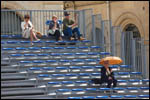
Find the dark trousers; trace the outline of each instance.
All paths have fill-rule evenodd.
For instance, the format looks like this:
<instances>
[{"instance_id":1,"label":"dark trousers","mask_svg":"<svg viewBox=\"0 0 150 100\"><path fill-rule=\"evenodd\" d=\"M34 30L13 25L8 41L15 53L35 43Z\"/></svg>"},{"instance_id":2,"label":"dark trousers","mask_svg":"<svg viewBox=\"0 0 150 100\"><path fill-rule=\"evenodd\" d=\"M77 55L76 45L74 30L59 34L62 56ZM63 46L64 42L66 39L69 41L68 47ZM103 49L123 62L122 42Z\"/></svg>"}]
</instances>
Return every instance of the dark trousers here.
<instances>
[{"instance_id":1,"label":"dark trousers","mask_svg":"<svg viewBox=\"0 0 150 100\"><path fill-rule=\"evenodd\" d=\"M61 34L59 30L56 30L54 34L55 35L50 34L48 35L55 36L56 41L60 40L59 39L60 36L61 38Z\"/></svg>"},{"instance_id":2,"label":"dark trousers","mask_svg":"<svg viewBox=\"0 0 150 100\"><path fill-rule=\"evenodd\" d=\"M77 28L77 27L73 29L69 27L67 29L63 31L65 36L68 36L69 38L72 37L76 32L76 34L79 40L80 36L82 36L82 33L81 35L79 28Z\"/></svg>"},{"instance_id":3,"label":"dark trousers","mask_svg":"<svg viewBox=\"0 0 150 100\"><path fill-rule=\"evenodd\" d=\"M111 88L111 84L113 83L113 87L116 87L117 85L117 80L113 78L112 80L104 79L100 79L94 78L96 79L92 79L92 83L93 82L96 84L100 84L107 83L107 88Z\"/></svg>"}]
</instances>

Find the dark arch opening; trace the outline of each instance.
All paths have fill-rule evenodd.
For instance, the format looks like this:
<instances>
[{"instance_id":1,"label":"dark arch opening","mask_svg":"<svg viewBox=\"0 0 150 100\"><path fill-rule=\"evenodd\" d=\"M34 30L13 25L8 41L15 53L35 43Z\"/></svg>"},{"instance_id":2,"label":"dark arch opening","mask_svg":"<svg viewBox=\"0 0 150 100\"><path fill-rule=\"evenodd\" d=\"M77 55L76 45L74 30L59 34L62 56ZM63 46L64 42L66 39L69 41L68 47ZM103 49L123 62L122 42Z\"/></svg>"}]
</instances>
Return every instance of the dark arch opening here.
<instances>
[{"instance_id":1,"label":"dark arch opening","mask_svg":"<svg viewBox=\"0 0 150 100\"><path fill-rule=\"evenodd\" d=\"M137 27L135 27L137 26L133 24L130 24L126 25L126 27L124 29L125 32L130 31L134 32L133 33L133 38L141 38L140 32L139 31Z\"/></svg>"}]
</instances>

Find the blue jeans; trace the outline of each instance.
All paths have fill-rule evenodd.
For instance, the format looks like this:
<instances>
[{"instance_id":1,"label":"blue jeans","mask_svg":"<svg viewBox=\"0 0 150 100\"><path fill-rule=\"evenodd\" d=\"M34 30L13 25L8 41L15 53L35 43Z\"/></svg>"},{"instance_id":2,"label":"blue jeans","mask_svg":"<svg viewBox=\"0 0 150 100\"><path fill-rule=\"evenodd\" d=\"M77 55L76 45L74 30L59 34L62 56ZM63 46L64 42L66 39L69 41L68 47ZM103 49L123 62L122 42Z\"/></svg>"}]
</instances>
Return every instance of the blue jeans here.
<instances>
[{"instance_id":1,"label":"blue jeans","mask_svg":"<svg viewBox=\"0 0 150 100\"><path fill-rule=\"evenodd\" d=\"M80 37L81 36L82 36L80 32L79 28L77 28L77 27L73 29L69 27L67 29L63 31L65 36L68 36L69 38L73 36L73 33L76 33L79 39Z\"/></svg>"}]
</instances>

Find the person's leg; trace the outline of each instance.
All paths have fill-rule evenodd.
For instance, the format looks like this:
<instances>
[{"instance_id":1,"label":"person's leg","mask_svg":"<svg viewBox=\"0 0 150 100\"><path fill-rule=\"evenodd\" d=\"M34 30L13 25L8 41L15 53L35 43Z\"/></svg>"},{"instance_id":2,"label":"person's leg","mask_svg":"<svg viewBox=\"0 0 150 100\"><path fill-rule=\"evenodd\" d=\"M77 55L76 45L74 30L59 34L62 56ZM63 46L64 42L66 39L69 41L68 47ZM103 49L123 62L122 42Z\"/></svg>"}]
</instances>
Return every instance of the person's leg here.
<instances>
[{"instance_id":1,"label":"person's leg","mask_svg":"<svg viewBox=\"0 0 150 100\"><path fill-rule=\"evenodd\" d=\"M108 80L107 83L107 88L111 88L111 84L113 83L113 80Z\"/></svg>"},{"instance_id":2,"label":"person's leg","mask_svg":"<svg viewBox=\"0 0 150 100\"><path fill-rule=\"evenodd\" d=\"M31 32L30 33L30 37L31 45L33 45L32 40L33 42L33 36Z\"/></svg>"},{"instance_id":3,"label":"person's leg","mask_svg":"<svg viewBox=\"0 0 150 100\"><path fill-rule=\"evenodd\" d=\"M73 33L77 33L78 39L79 39L81 35L79 30L80 29L76 27L76 29L75 27L72 31Z\"/></svg>"},{"instance_id":4,"label":"person's leg","mask_svg":"<svg viewBox=\"0 0 150 100\"><path fill-rule=\"evenodd\" d=\"M117 85L117 80L115 79L113 79L113 87L116 87Z\"/></svg>"},{"instance_id":5,"label":"person's leg","mask_svg":"<svg viewBox=\"0 0 150 100\"><path fill-rule=\"evenodd\" d=\"M77 27L75 28L74 28L72 32L77 34L79 40L86 40L82 37L82 33L81 35L79 28Z\"/></svg>"},{"instance_id":6,"label":"person's leg","mask_svg":"<svg viewBox=\"0 0 150 100\"><path fill-rule=\"evenodd\" d=\"M65 30L64 31L64 35L69 37L69 39L71 39L73 34L72 33L72 28L69 28L69 27Z\"/></svg>"},{"instance_id":7,"label":"person's leg","mask_svg":"<svg viewBox=\"0 0 150 100\"><path fill-rule=\"evenodd\" d=\"M38 39L33 31L33 29L31 29L30 32L37 41Z\"/></svg>"},{"instance_id":8,"label":"person's leg","mask_svg":"<svg viewBox=\"0 0 150 100\"><path fill-rule=\"evenodd\" d=\"M55 34L56 41L61 40L62 40L61 35L59 30L57 30L56 29Z\"/></svg>"}]
</instances>

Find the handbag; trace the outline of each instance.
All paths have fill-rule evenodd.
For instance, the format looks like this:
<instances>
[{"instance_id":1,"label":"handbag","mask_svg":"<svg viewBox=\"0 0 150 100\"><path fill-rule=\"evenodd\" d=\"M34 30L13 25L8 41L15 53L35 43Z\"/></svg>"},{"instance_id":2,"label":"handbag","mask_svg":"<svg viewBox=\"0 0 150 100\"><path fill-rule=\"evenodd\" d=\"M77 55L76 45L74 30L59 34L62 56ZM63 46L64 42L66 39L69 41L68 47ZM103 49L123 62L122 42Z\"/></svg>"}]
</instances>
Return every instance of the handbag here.
<instances>
[{"instance_id":1,"label":"handbag","mask_svg":"<svg viewBox=\"0 0 150 100\"><path fill-rule=\"evenodd\" d=\"M42 37L42 34L40 32L36 32L36 34L38 37Z\"/></svg>"}]
</instances>

